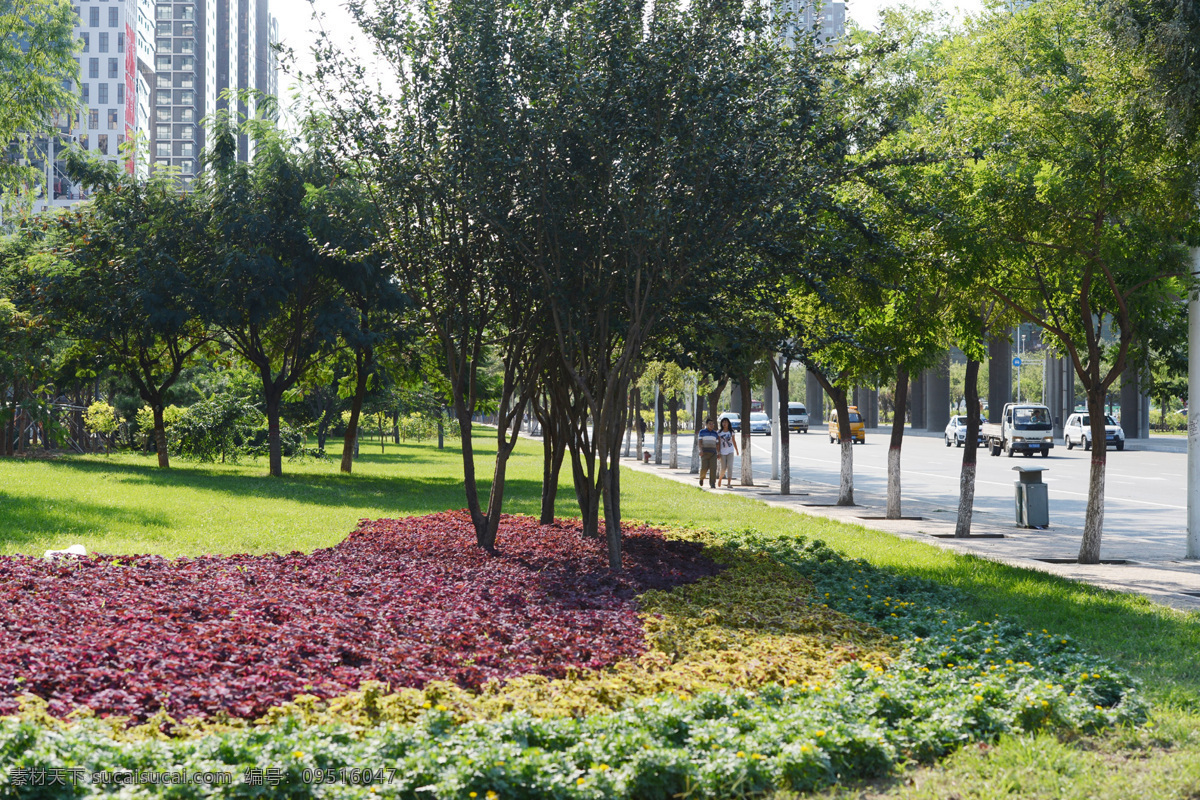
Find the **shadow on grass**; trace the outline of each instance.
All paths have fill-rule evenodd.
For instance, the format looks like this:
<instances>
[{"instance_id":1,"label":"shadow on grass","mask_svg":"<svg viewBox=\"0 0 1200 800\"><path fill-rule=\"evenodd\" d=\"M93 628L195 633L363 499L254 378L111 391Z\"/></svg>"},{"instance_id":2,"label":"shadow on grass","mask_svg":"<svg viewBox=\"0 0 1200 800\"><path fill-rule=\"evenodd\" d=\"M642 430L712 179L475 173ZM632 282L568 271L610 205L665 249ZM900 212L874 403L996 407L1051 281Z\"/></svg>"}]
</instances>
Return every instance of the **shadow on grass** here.
<instances>
[{"instance_id":1,"label":"shadow on grass","mask_svg":"<svg viewBox=\"0 0 1200 800\"><path fill-rule=\"evenodd\" d=\"M150 464L136 464L64 458L47 464L51 469L105 477L126 485L210 492L232 498L295 502L327 507L384 508L399 514L427 513L431 511L466 507L462 480L454 477L422 474L406 475L401 463L396 475L295 472L279 478L205 466L186 465L164 470ZM540 511L541 481L509 478L505 484L505 512L535 514ZM486 504L491 481L479 481L480 502Z\"/></svg>"},{"instance_id":2,"label":"shadow on grass","mask_svg":"<svg viewBox=\"0 0 1200 800\"><path fill-rule=\"evenodd\" d=\"M142 509L133 509L62 498L40 498L16 496L0 491L0 520L2 524L2 539L5 544L21 544L45 539L48 534L82 536L106 531L116 526L136 526L144 529L155 528L168 531L173 524L170 515Z\"/></svg>"}]
</instances>

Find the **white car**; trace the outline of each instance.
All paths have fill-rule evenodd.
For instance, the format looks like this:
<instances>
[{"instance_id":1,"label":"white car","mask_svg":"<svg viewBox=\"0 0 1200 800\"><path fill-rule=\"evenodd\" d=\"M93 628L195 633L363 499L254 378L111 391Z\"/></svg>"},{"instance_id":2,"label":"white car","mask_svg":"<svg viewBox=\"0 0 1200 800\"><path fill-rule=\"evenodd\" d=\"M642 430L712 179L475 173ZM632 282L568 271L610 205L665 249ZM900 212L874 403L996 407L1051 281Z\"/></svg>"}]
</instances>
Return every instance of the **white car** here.
<instances>
[{"instance_id":1,"label":"white car","mask_svg":"<svg viewBox=\"0 0 1200 800\"><path fill-rule=\"evenodd\" d=\"M1064 428L1064 437L1067 449L1072 449L1077 445L1082 446L1084 450L1091 450L1093 444L1090 423L1090 415L1086 413L1075 413L1068 418ZM1124 450L1125 438L1123 430L1117 421L1110 415L1105 415L1106 446L1112 446L1119 451Z\"/></svg>"},{"instance_id":2,"label":"white car","mask_svg":"<svg viewBox=\"0 0 1200 800\"><path fill-rule=\"evenodd\" d=\"M789 430L795 430L803 433L807 433L809 428L809 416L806 408L803 403L793 402L788 403L788 426Z\"/></svg>"},{"instance_id":3,"label":"white car","mask_svg":"<svg viewBox=\"0 0 1200 800\"><path fill-rule=\"evenodd\" d=\"M966 444L968 417L965 415L952 416L944 431L945 444L948 448L952 446L961 447ZM981 419L977 439L977 446L983 447L984 442L982 427L983 423Z\"/></svg>"},{"instance_id":4,"label":"white car","mask_svg":"<svg viewBox=\"0 0 1200 800\"><path fill-rule=\"evenodd\" d=\"M758 433L771 434L771 421L768 415L763 412L752 412L749 416L749 430L751 434Z\"/></svg>"}]
</instances>

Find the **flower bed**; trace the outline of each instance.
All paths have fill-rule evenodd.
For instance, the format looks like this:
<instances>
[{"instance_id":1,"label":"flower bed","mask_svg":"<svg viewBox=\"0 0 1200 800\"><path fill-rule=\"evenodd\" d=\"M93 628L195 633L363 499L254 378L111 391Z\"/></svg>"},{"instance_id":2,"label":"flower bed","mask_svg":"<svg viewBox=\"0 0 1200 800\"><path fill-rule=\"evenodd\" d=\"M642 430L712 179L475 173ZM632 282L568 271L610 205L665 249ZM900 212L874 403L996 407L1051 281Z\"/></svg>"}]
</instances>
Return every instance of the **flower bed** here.
<instances>
[{"instance_id":1,"label":"flower bed","mask_svg":"<svg viewBox=\"0 0 1200 800\"><path fill-rule=\"evenodd\" d=\"M173 726L165 718L132 730L91 719L67 725L34 707L0 722L0 770L42 784L1 787L25 798L104 795L106 787L86 784L48 785L45 778L69 764L85 775L112 769L228 776L229 784L205 788L205 796L468 798L568 798L727 797L783 789L804 790L887 773L907 761L929 762L972 742L991 742L1002 734L1049 730L1085 732L1143 720L1146 709L1130 676L1083 651L1068 637L1020 629L1004 620L971 621L955 610L959 593L936 583L896 575L797 536L767 536L749 530L714 534L685 531L727 568L718 572L691 547L688 562L709 575L667 592L649 589L640 595L648 651L599 671L572 669L562 676L528 675L484 684L478 692L444 681L396 691L378 684L337 698L302 697L274 709L256 724ZM143 785L125 790L128 797L175 796L172 787ZM653 581L630 574L611 587L615 597ZM528 566L551 571L558 562L529 557Z\"/></svg>"},{"instance_id":2,"label":"flower bed","mask_svg":"<svg viewBox=\"0 0 1200 800\"><path fill-rule=\"evenodd\" d=\"M24 557L0 558L0 713L15 712L22 693L44 698L58 717L80 708L142 720L162 710L175 718L219 716L254 718L301 693L329 697L355 690L365 681L382 681L394 687L419 687L436 679L475 689L487 681L528 674L559 677L572 670L593 670L640 655L647 648L635 601L639 593L711 575L718 569L694 544L668 540L647 527L628 528L623 573L611 574L599 546L571 524L540 526L534 518L508 517L502 523L502 556L490 557L475 546L473 530L465 513L446 513L417 518L365 522L340 545L308 554L187 558L95 556L57 563Z\"/></svg>"},{"instance_id":3,"label":"flower bed","mask_svg":"<svg viewBox=\"0 0 1200 800\"><path fill-rule=\"evenodd\" d=\"M31 712L0 722L0 767L30 781L72 764L86 775L112 769L228 776L229 784L209 789L209 796L460 798L645 798L681 795L709 798L812 788L887 773L906 761L932 761L970 742L992 742L1002 733L1046 730L1089 731L1140 720L1145 710L1129 677L1047 632L1037 636L999 621L966 623L934 603L955 599L955 592L928 582L903 579L796 537L764 537L749 531L715 537L688 532L714 544L715 555L730 566L719 575L644 598L656 612L646 620L653 649L630 667L554 680L524 676L478 694L440 683L388 695L379 687L327 702L312 699L276 709L265 724L234 730L192 731L208 734L163 740L158 730L116 731L93 719L69 726ZM105 787L22 785L19 796L52 798L102 795ZM129 790L128 797L172 796L170 787L143 785ZM896 631L888 635L828 607L844 603L852 614ZM891 654L879 650L882 638L897 643ZM575 717L564 710L601 710ZM874 595L881 588L904 593Z\"/></svg>"}]
</instances>

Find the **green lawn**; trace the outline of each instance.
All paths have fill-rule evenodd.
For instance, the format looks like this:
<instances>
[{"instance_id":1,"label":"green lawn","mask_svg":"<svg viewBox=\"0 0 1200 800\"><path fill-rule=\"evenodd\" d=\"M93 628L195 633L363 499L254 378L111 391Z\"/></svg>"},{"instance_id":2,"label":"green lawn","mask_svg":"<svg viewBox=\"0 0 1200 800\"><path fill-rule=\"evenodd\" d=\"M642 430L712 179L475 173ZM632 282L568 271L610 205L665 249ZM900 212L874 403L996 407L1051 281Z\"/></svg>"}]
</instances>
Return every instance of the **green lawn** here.
<instances>
[{"instance_id":1,"label":"green lawn","mask_svg":"<svg viewBox=\"0 0 1200 800\"><path fill-rule=\"evenodd\" d=\"M1118 663L1143 680L1157 711L1153 729L1075 744L1015 738L985 752L968 749L940 767L920 771L911 787L903 780L839 791L838 796L989 797L1200 797L1200 615L1184 615L1141 599L952 553L871 530L769 508L753 500L713 494L631 471L622 474L624 515L630 519L723 530L753 527L765 532L791 530L822 539L843 552L887 568L959 587L968 594L967 612L981 619L1001 614L1037 631L1043 628L1077 637L1086 648ZM79 542L95 553L153 552L168 555L305 550L337 544L361 519L414 514L464 507L459 450L423 444L391 445L380 455L378 442L364 446L353 477L339 474L336 448L330 461L285 463L285 478L269 479L264 462L209 466L178 462L170 471L158 471L150 457L129 454L24 461L0 460L0 529L3 553L37 553ZM541 445L521 443L509 468L506 511L537 514L540 496ZM559 495L559 515L576 513L572 488L564 484ZM479 465L484 475L495 440L478 438Z\"/></svg>"}]
</instances>

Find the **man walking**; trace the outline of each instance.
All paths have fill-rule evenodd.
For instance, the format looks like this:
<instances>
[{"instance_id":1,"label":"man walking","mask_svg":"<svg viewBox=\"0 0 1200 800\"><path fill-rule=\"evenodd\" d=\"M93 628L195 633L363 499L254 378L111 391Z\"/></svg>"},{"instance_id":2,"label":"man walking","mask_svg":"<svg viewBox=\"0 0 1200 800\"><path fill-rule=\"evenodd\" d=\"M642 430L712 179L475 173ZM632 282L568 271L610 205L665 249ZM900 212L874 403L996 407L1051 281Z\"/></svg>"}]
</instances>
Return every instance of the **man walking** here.
<instances>
[{"instance_id":1,"label":"man walking","mask_svg":"<svg viewBox=\"0 0 1200 800\"><path fill-rule=\"evenodd\" d=\"M700 431L698 438L698 446L701 462L699 476L699 485L703 487L706 470L708 474L710 487L715 489L719 459L719 436L716 430L716 423L714 419L708 419L704 430Z\"/></svg>"}]
</instances>

